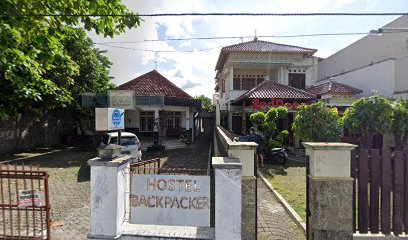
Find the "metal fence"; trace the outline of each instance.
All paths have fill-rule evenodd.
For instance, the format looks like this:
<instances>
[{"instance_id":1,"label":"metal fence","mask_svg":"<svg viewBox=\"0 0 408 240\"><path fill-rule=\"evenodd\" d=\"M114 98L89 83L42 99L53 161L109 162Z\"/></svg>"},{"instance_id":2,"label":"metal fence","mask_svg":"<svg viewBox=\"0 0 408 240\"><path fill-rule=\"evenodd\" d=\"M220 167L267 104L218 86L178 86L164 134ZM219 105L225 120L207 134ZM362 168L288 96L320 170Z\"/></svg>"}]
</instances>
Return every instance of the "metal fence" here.
<instances>
[{"instance_id":1,"label":"metal fence","mask_svg":"<svg viewBox=\"0 0 408 240\"><path fill-rule=\"evenodd\" d=\"M50 239L50 210L48 186L48 173L44 171L40 171L38 167L29 166L7 165L0 165L0 239Z\"/></svg>"}]
</instances>

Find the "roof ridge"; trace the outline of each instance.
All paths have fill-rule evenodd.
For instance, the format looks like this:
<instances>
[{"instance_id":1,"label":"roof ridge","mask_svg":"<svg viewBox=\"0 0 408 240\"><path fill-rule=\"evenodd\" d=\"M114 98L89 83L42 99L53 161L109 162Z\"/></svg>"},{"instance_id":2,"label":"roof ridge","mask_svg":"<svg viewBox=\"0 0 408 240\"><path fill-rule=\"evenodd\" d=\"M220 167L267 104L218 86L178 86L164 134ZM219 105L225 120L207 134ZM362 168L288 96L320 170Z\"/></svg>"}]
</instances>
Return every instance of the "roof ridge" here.
<instances>
[{"instance_id":1,"label":"roof ridge","mask_svg":"<svg viewBox=\"0 0 408 240\"><path fill-rule=\"evenodd\" d=\"M234 47L240 45L249 43L254 42L261 42L269 44L273 44L281 46L293 47L298 48L304 49L306 50L317 51L317 49L301 47L299 46L286 44L273 42L263 40L255 39L254 40L243 42L226 46L221 49L221 51L226 49L227 48Z\"/></svg>"},{"instance_id":2,"label":"roof ridge","mask_svg":"<svg viewBox=\"0 0 408 240\"><path fill-rule=\"evenodd\" d=\"M271 82L274 84L290 89L295 91L299 91L309 96L314 98L315 96L315 95L306 91L307 90L300 89L287 85L277 82L270 80L265 80L253 88L249 90L243 94L235 100L233 101L238 101L246 97L247 97L255 91L262 87L262 86Z\"/></svg>"},{"instance_id":3,"label":"roof ridge","mask_svg":"<svg viewBox=\"0 0 408 240\"><path fill-rule=\"evenodd\" d=\"M142 89L148 87L148 89L150 85L150 93L146 94L152 95L156 90L157 94L166 96L170 93L168 97L189 98L193 99L189 94L179 87L156 70L151 70L153 71L148 72L137 77L129 81L118 86L117 89L122 89L127 88L136 92ZM139 82L144 83L144 86L135 87Z\"/></svg>"}]
</instances>

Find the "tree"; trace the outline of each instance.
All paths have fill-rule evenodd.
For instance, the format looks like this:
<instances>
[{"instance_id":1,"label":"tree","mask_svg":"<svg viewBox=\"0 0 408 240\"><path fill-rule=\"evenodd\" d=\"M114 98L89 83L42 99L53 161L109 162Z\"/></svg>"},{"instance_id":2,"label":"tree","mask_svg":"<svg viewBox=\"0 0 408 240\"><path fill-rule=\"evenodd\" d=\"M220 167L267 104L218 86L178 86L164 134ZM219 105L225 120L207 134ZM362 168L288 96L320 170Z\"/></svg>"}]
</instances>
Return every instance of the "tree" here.
<instances>
[{"instance_id":1,"label":"tree","mask_svg":"<svg viewBox=\"0 0 408 240\"><path fill-rule=\"evenodd\" d=\"M403 150L407 147L408 143L408 100L404 100L400 101L396 101L393 105L393 114L391 128L394 137L394 141L396 150Z\"/></svg>"},{"instance_id":2,"label":"tree","mask_svg":"<svg viewBox=\"0 0 408 240\"><path fill-rule=\"evenodd\" d=\"M29 111L39 112L67 106L73 102L73 94L89 87L90 83L79 84L81 73L87 69L81 64L81 60L91 63L91 59L85 60L73 54L78 46L71 48L69 44L74 45L75 40L84 40L83 30L74 30L76 26L83 25L86 30L92 30L99 34L112 37L130 28L139 26L141 21L137 14L130 16L106 17L92 17L86 15L95 14L132 14L119 0L81 1L62 0L57 1L16 0L5 0L0 2L0 81L2 85L0 92L0 120L4 120L18 113ZM109 65L100 53L95 52L90 57L94 56L98 59L99 63L104 62L105 68ZM90 66L88 74L83 74L84 78L93 74L94 69ZM90 40L86 40L88 45L83 48L89 51L92 46ZM97 84L104 85L106 78ZM61 15L63 16L46 16L46 14Z\"/></svg>"},{"instance_id":3,"label":"tree","mask_svg":"<svg viewBox=\"0 0 408 240\"><path fill-rule=\"evenodd\" d=\"M281 147L283 143L289 134L287 130L277 132L276 120L283 118L288 114L288 110L284 107L279 107L277 108L273 108L269 109L267 113L259 112L254 113L250 115L251 122L256 129L260 125L262 129L262 134L263 140L268 148Z\"/></svg>"},{"instance_id":4,"label":"tree","mask_svg":"<svg viewBox=\"0 0 408 240\"><path fill-rule=\"evenodd\" d=\"M298 107L299 112L297 114L292 126L295 136L303 141L322 142L334 142L339 140L340 136L341 128L338 113L336 108L331 108L325 103L321 101L314 103L310 105L302 105Z\"/></svg>"},{"instance_id":5,"label":"tree","mask_svg":"<svg viewBox=\"0 0 408 240\"><path fill-rule=\"evenodd\" d=\"M202 101L201 102L202 109L206 110L208 112L213 112L213 108L212 101L211 99L203 95L198 96L194 97L194 99Z\"/></svg>"},{"instance_id":6,"label":"tree","mask_svg":"<svg viewBox=\"0 0 408 240\"><path fill-rule=\"evenodd\" d=\"M368 97L361 98L357 100L345 111L343 116L342 121L345 127L348 127L353 134L359 134L361 146L368 149L371 145L373 137L378 134L383 134L387 132L391 129L393 110L390 101L382 97L375 92L372 96Z\"/></svg>"}]
</instances>

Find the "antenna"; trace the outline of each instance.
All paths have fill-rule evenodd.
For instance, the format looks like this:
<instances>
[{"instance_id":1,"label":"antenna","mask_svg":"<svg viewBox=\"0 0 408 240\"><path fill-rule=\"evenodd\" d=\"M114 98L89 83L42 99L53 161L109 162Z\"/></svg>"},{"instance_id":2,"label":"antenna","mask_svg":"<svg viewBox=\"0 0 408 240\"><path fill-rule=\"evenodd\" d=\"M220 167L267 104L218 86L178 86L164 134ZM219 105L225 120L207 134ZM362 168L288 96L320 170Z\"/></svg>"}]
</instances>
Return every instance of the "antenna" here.
<instances>
[{"instance_id":1,"label":"antenna","mask_svg":"<svg viewBox=\"0 0 408 240\"><path fill-rule=\"evenodd\" d=\"M258 40L257 39L257 30L255 28L255 34L254 41Z\"/></svg>"},{"instance_id":2,"label":"antenna","mask_svg":"<svg viewBox=\"0 0 408 240\"><path fill-rule=\"evenodd\" d=\"M154 61L155 65L155 70L157 70L157 61Z\"/></svg>"}]
</instances>

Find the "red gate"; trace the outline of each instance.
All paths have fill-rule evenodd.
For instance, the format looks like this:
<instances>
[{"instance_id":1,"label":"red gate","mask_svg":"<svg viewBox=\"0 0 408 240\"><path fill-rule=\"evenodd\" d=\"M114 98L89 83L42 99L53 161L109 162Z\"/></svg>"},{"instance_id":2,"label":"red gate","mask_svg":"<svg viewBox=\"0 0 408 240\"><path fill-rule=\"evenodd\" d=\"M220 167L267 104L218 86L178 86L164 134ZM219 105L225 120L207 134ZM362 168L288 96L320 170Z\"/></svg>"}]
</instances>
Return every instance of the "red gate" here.
<instances>
[{"instance_id":1,"label":"red gate","mask_svg":"<svg viewBox=\"0 0 408 240\"><path fill-rule=\"evenodd\" d=\"M44 171L40 171L38 167L10 165L0 165L0 239L50 239L50 210L48 186L48 173Z\"/></svg>"}]
</instances>

